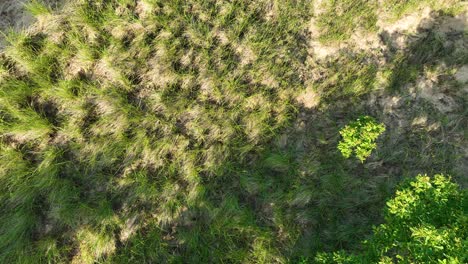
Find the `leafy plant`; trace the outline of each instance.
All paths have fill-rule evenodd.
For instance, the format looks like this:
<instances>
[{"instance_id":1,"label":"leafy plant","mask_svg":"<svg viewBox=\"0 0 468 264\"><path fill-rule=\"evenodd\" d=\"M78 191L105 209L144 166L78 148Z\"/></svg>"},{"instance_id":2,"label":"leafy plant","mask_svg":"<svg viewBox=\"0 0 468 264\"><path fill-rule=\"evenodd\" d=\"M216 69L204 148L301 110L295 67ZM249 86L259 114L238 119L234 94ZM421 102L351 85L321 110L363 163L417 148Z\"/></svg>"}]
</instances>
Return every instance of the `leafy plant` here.
<instances>
[{"instance_id":1,"label":"leafy plant","mask_svg":"<svg viewBox=\"0 0 468 264\"><path fill-rule=\"evenodd\" d=\"M339 142L338 147L344 157L348 158L354 153L358 159L362 162L371 154L372 150L376 148L376 144L375 141L381 133L382 134L385 130L385 126L381 123L377 123L372 117L368 116L364 116L359 118L355 121L345 126L340 132L343 139Z\"/></svg>"},{"instance_id":2,"label":"leafy plant","mask_svg":"<svg viewBox=\"0 0 468 264\"><path fill-rule=\"evenodd\" d=\"M418 175L415 180L407 183L396 193L396 197L387 202L387 207L385 211L385 223L374 229L374 234L372 238L364 242L364 254L348 254L343 251L332 253L321 253L314 259L319 263L393 263L397 261L401 263L466 263L468 249L467 206L466 208L467 197L466 192L460 191L457 185L449 180L451 179L442 175L436 175L432 178L425 175Z\"/></svg>"}]
</instances>

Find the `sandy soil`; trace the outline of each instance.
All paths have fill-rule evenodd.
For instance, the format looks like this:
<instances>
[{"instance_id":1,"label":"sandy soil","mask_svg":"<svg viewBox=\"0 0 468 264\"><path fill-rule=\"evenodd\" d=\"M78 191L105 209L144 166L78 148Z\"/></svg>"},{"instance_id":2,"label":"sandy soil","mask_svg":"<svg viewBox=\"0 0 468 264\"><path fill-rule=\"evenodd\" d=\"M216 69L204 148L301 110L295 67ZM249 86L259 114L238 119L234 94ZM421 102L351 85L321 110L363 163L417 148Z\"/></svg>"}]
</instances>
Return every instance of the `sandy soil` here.
<instances>
[{"instance_id":1,"label":"sandy soil","mask_svg":"<svg viewBox=\"0 0 468 264\"><path fill-rule=\"evenodd\" d=\"M323 0L317 0L314 15L310 22L309 27L310 38L309 43L309 54L315 58L321 60L338 56L340 51L352 47L355 49L370 52L377 50L385 50L386 47L379 36L384 33L391 37L391 45L398 49L403 49L412 42L410 36L417 36L425 33L418 32L436 26L439 33L446 34L455 31L463 31L468 23L468 19L466 11L452 18L448 17L439 25L433 25L435 12L430 7L423 7L414 12L410 13L395 21L385 16L384 10L379 13L377 24L378 29L377 32L365 32L358 29L354 32L349 39L338 43L321 43L318 39L320 35L320 30L316 24L316 19L323 11ZM468 3L467 5L465 10L468 10Z\"/></svg>"}]
</instances>

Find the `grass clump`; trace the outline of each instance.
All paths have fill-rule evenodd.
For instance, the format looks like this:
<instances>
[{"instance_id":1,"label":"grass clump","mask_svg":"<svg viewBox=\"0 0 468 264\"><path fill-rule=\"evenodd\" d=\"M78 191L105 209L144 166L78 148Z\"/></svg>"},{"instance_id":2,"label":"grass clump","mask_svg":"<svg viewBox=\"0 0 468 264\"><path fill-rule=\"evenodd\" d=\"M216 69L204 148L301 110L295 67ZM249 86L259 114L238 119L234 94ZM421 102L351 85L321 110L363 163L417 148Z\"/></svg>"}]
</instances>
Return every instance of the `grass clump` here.
<instances>
[{"instance_id":1,"label":"grass clump","mask_svg":"<svg viewBox=\"0 0 468 264\"><path fill-rule=\"evenodd\" d=\"M343 1L337 0L327 1L320 6L315 7L317 8L324 9L324 12L319 15L316 21L318 26L322 29L320 36L320 41L325 42L336 42L348 39L356 29L360 28L367 31L371 31L376 29L377 16L376 9L378 4L376 1L360 0L347 0Z\"/></svg>"}]
</instances>

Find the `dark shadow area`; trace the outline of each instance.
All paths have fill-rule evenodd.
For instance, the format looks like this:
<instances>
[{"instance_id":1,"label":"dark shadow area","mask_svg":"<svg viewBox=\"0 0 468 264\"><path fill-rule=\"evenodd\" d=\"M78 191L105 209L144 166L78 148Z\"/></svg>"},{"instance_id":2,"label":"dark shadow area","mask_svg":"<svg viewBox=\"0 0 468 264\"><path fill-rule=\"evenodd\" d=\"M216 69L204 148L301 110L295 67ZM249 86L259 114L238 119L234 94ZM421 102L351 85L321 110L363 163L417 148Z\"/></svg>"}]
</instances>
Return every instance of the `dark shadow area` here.
<instances>
[{"instance_id":1,"label":"dark shadow area","mask_svg":"<svg viewBox=\"0 0 468 264\"><path fill-rule=\"evenodd\" d=\"M389 53L387 56L391 59L393 67L389 82L388 89L397 92L406 92L400 90L405 88L409 84L414 83L421 74L425 68L431 68L442 64L446 67L457 65L462 65L468 63L467 45L466 36L466 23L467 19L466 14L462 14L456 18L452 17L441 11L437 12L433 11L431 17L420 22L421 26L418 29L416 34L407 38L406 48L403 50L396 49L394 44L401 34L397 33L390 34L383 32L380 36L387 45Z\"/></svg>"},{"instance_id":2,"label":"dark shadow area","mask_svg":"<svg viewBox=\"0 0 468 264\"><path fill-rule=\"evenodd\" d=\"M282 147L275 151L292 153L297 168L296 175L283 175L291 180L291 186L285 188L300 201L285 207L293 216L291 220L300 226L301 234L295 246L293 256L313 256L317 251L358 250L361 242L371 233L372 227L382 221L381 215L386 202L393 194L396 187L403 179L422 174L433 175L439 173L452 176L461 186L466 185L467 142L465 137L467 124L467 95L463 85L457 82L450 70L467 64L468 39L466 35L466 14L455 18L443 13L433 12L428 21L422 21L415 35L407 37L404 50L395 48L393 43L399 36L382 33L381 38L387 47L383 55L388 63L379 66L380 58L363 57L348 50L341 51L340 57L356 58L356 68L350 78L346 73L328 88L323 88L327 97L321 99L327 107L317 110L301 109L295 128L287 131L279 141ZM339 130L360 115L370 115L386 125L386 131L377 142L377 148L369 159L362 164L357 160L345 160L336 148L340 139ZM364 86L370 87L378 82L378 91L367 90L354 92L363 94L358 99L350 100L352 92L339 87L362 87L361 76L366 77ZM386 81L380 81L376 71L385 71L389 76Z\"/></svg>"}]
</instances>

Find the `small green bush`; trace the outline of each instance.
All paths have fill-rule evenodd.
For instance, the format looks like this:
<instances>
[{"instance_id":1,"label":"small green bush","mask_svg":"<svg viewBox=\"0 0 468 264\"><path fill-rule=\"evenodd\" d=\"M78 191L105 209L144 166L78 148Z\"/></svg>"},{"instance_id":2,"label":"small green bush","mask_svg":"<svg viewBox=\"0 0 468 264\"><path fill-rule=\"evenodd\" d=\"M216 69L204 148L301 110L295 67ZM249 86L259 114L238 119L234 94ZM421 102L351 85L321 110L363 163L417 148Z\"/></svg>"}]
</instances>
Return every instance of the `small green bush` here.
<instances>
[{"instance_id":1,"label":"small green bush","mask_svg":"<svg viewBox=\"0 0 468 264\"><path fill-rule=\"evenodd\" d=\"M376 148L376 144L375 141L379 135L385 131L385 126L381 123L377 123L372 117L368 116L364 116L359 118L355 121L345 126L340 132L342 139L338 144L338 148L341 152L344 157L348 158L354 153L358 159L362 162L371 154L372 150Z\"/></svg>"},{"instance_id":2,"label":"small green bush","mask_svg":"<svg viewBox=\"0 0 468 264\"><path fill-rule=\"evenodd\" d=\"M332 253L320 253L315 259L317 263L447 263L468 263L468 246L467 199L466 192L460 191L457 185L442 175L437 175L432 178L424 175L418 175L415 180L408 183L396 192L396 197L387 202L385 213L385 223L374 229L374 234L372 238L364 242L364 254L347 254L343 251Z\"/></svg>"}]
</instances>

